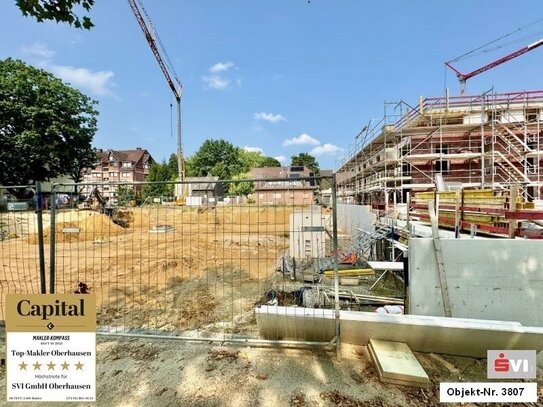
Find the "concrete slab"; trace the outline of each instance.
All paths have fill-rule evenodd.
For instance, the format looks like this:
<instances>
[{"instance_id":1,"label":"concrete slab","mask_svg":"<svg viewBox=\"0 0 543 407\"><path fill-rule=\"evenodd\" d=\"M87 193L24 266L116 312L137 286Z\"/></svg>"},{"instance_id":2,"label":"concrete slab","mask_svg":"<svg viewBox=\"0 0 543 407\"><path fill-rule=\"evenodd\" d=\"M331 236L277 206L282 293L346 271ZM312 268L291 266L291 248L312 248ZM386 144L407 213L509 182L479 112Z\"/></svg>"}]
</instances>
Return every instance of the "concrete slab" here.
<instances>
[{"instance_id":1,"label":"concrete slab","mask_svg":"<svg viewBox=\"0 0 543 407\"><path fill-rule=\"evenodd\" d=\"M511 322L423 316L383 314L351 311L340 311L341 342L357 345L367 345L370 339L378 339L405 343L414 351L439 353L484 358L488 349L498 349L535 350L539 352L543 350L543 328L523 326L517 322ZM260 335L267 339L288 339L312 341L330 341L335 335L335 319L333 310L328 310L271 306L262 306L255 310Z\"/></svg>"},{"instance_id":2,"label":"concrete slab","mask_svg":"<svg viewBox=\"0 0 543 407\"><path fill-rule=\"evenodd\" d=\"M262 306L255 309L255 312L260 335L264 338L273 340L292 339L304 341L321 342L330 342L335 336L335 315L333 310L317 309L297 307Z\"/></svg>"},{"instance_id":3,"label":"concrete slab","mask_svg":"<svg viewBox=\"0 0 543 407\"><path fill-rule=\"evenodd\" d=\"M385 382L423 387L428 387L430 381L428 376L414 355L405 343L394 342L371 339L369 342L368 349L376 365L381 380Z\"/></svg>"}]
</instances>

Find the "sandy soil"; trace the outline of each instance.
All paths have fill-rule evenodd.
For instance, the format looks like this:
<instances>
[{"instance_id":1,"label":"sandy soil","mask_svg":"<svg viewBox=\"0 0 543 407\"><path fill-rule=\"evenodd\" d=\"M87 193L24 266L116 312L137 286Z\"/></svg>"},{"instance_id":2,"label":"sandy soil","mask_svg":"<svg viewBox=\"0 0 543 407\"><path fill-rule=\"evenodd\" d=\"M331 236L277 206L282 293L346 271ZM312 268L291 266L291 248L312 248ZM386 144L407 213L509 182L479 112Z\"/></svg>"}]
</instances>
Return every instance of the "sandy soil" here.
<instances>
[{"instance_id":1,"label":"sandy soil","mask_svg":"<svg viewBox=\"0 0 543 407\"><path fill-rule=\"evenodd\" d=\"M203 328L213 330L218 327L231 332L254 330L253 307L274 282L277 257L288 247L289 214L293 211L288 207L220 207L204 211L186 207L147 207L120 211L117 217L127 224L127 228L120 227L107 217L92 211L60 211L56 219L56 292L73 292L81 280L97 298L99 324L115 329L143 328L172 331ZM3 308L4 293L15 291L37 292L39 288L37 244L34 212L0 214L4 229L10 231L11 238L0 242L0 304ZM49 226L50 214L44 213L44 233L47 244L51 233ZM47 279L50 245L45 244Z\"/></svg>"},{"instance_id":2,"label":"sandy soil","mask_svg":"<svg viewBox=\"0 0 543 407\"><path fill-rule=\"evenodd\" d=\"M432 388L427 390L381 383L365 347L343 346L342 361L337 361L335 351L320 349L273 348L241 346L218 346L213 344L166 340L151 340L105 337L99 336L97 348L97 404L69 404L74 405L123 406L237 406L438 406L440 381L486 381L486 360L415 353L432 380ZM0 369L0 400L5 400L5 367ZM543 403L543 380L539 370L539 401ZM50 403L27 404L18 402L18 405L34 406L54 405Z\"/></svg>"}]
</instances>

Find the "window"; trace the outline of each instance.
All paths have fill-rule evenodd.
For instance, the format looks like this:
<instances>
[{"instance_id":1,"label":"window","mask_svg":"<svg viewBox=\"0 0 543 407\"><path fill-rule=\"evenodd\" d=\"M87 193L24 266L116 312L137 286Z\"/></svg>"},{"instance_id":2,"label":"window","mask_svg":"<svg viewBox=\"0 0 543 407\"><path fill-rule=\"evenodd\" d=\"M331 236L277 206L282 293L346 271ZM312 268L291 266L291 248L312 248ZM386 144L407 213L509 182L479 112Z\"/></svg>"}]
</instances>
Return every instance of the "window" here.
<instances>
[{"instance_id":1,"label":"window","mask_svg":"<svg viewBox=\"0 0 543 407\"><path fill-rule=\"evenodd\" d=\"M118 177L119 173L117 172L109 172L109 176L112 177Z\"/></svg>"},{"instance_id":2,"label":"window","mask_svg":"<svg viewBox=\"0 0 543 407\"><path fill-rule=\"evenodd\" d=\"M530 122L534 122L538 121L539 114L537 109L527 109L526 114L526 121Z\"/></svg>"},{"instance_id":3,"label":"window","mask_svg":"<svg viewBox=\"0 0 543 407\"><path fill-rule=\"evenodd\" d=\"M274 193L273 196L273 198L277 199L281 199L282 195L281 193Z\"/></svg>"},{"instance_id":4,"label":"window","mask_svg":"<svg viewBox=\"0 0 543 407\"><path fill-rule=\"evenodd\" d=\"M407 176L411 175L411 164L409 163L402 163L402 176Z\"/></svg>"},{"instance_id":5,"label":"window","mask_svg":"<svg viewBox=\"0 0 543 407\"><path fill-rule=\"evenodd\" d=\"M448 174L450 169L449 168L449 161L447 160L437 160L435 166L436 172L439 172L443 174Z\"/></svg>"},{"instance_id":6,"label":"window","mask_svg":"<svg viewBox=\"0 0 543 407\"><path fill-rule=\"evenodd\" d=\"M434 149L435 153L442 154L449 154L449 145L447 144L439 144L434 147Z\"/></svg>"},{"instance_id":7,"label":"window","mask_svg":"<svg viewBox=\"0 0 543 407\"><path fill-rule=\"evenodd\" d=\"M131 174L130 172L122 172L121 174L122 178L129 178Z\"/></svg>"},{"instance_id":8,"label":"window","mask_svg":"<svg viewBox=\"0 0 543 407\"><path fill-rule=\"evenodd\" d=\"M144 169L149 169L150 167L150 165L147 161L144 165Z\"/></svg>"},{"instance_id":9,"label":"window","mask_svg":"<svg viewBox=\"0 0 543 407\"><path fill-rule=\"evenodd\" d=\"M447 160L437 160L435 164L435 168L436 172L441 172L439 173L445 174L449 173L450 169L450 162ZM449 147L451 147L447 144L439 144L434 147L435 154L436 153L444 155L449 154Z\"/></svg>"},{"instance_id":10,"label":"window","mask_svg":"<svg viewBox=\"0 0 543 407\"><path fill-rule=\"evenodd\" d=\"M123 161L122 166L126 168L130 168L132 165L132 163L130 162L124 162Z\"/></svg>"}]
</instances>

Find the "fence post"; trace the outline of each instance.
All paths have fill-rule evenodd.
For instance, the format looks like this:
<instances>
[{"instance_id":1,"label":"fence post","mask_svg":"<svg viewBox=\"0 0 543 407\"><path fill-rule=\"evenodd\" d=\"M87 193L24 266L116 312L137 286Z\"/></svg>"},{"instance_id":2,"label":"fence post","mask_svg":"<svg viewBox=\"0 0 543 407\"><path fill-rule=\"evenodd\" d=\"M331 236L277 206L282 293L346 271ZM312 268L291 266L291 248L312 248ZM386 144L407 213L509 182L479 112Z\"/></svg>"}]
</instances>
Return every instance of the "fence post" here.
<instances>
[{"instance_id":1,"label":"fence post","mask_svg":"<svg viewBox=\"0 0 543 407\"><path fill-rule=\"evenodd\" d=\"M53 294L55 291L55 258L56 226L56 194L55 185L52 185L51 192L51 208L50 231L50 272L49 283L50 281L49 293Z\"/></svg>"},{"instance_id":2,"label":"fence post","mask_svg":"<svg viewBox=\"0 0 543 407\"><path fill-rule=\"evenodd\" d=\"M340 347L340 318L339 295L339 282L338 259L338 249L337 226L337 207L336 184L336 174L333 172L332 179L332 214L333 228L332 232L333 236L334 270L334 290L335 312L335 320L336 324L335 328L336 340L336 356L338 360L341 360Z\"/></svg>"},{"instance_id":3,"label":"fence post","mask_svg":"<svg viewBox=\"0 0 543 407\"><path fill-rule=\"evenodd\" d=\"M40 281L40 293L45 295L46 291L45 263L44 245L43 224L42 210L43 212L43 203L42 199L41 182L36 180L36 193L37 199L36 206L37 222L38 244L39 265Z\"/></svg>"}]
</instances>

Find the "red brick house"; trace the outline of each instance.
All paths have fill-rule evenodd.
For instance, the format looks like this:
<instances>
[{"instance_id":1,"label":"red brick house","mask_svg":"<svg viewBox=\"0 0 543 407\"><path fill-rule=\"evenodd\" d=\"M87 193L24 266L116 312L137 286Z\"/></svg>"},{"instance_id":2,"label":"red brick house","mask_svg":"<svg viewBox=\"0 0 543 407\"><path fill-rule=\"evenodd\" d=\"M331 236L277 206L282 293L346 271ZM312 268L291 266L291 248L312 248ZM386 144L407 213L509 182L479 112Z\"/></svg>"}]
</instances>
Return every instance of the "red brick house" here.
<instances>
[{"instance_id":1,"label":"red brick house","mask_svg":"<svg viewBox=\"0 0 543 407\"><path fill-rule=\"evenodd\" d=\"M291 167L265 167L252 169L248 174L249 178L263 181L255 181L253 197L256 204L263 205L308 205L314 203L314 194L317 188L317 182L314 180L303 180L299 178L315 176L308 168L301 166L293 166Z\"/></svg>"}]
</instances>

